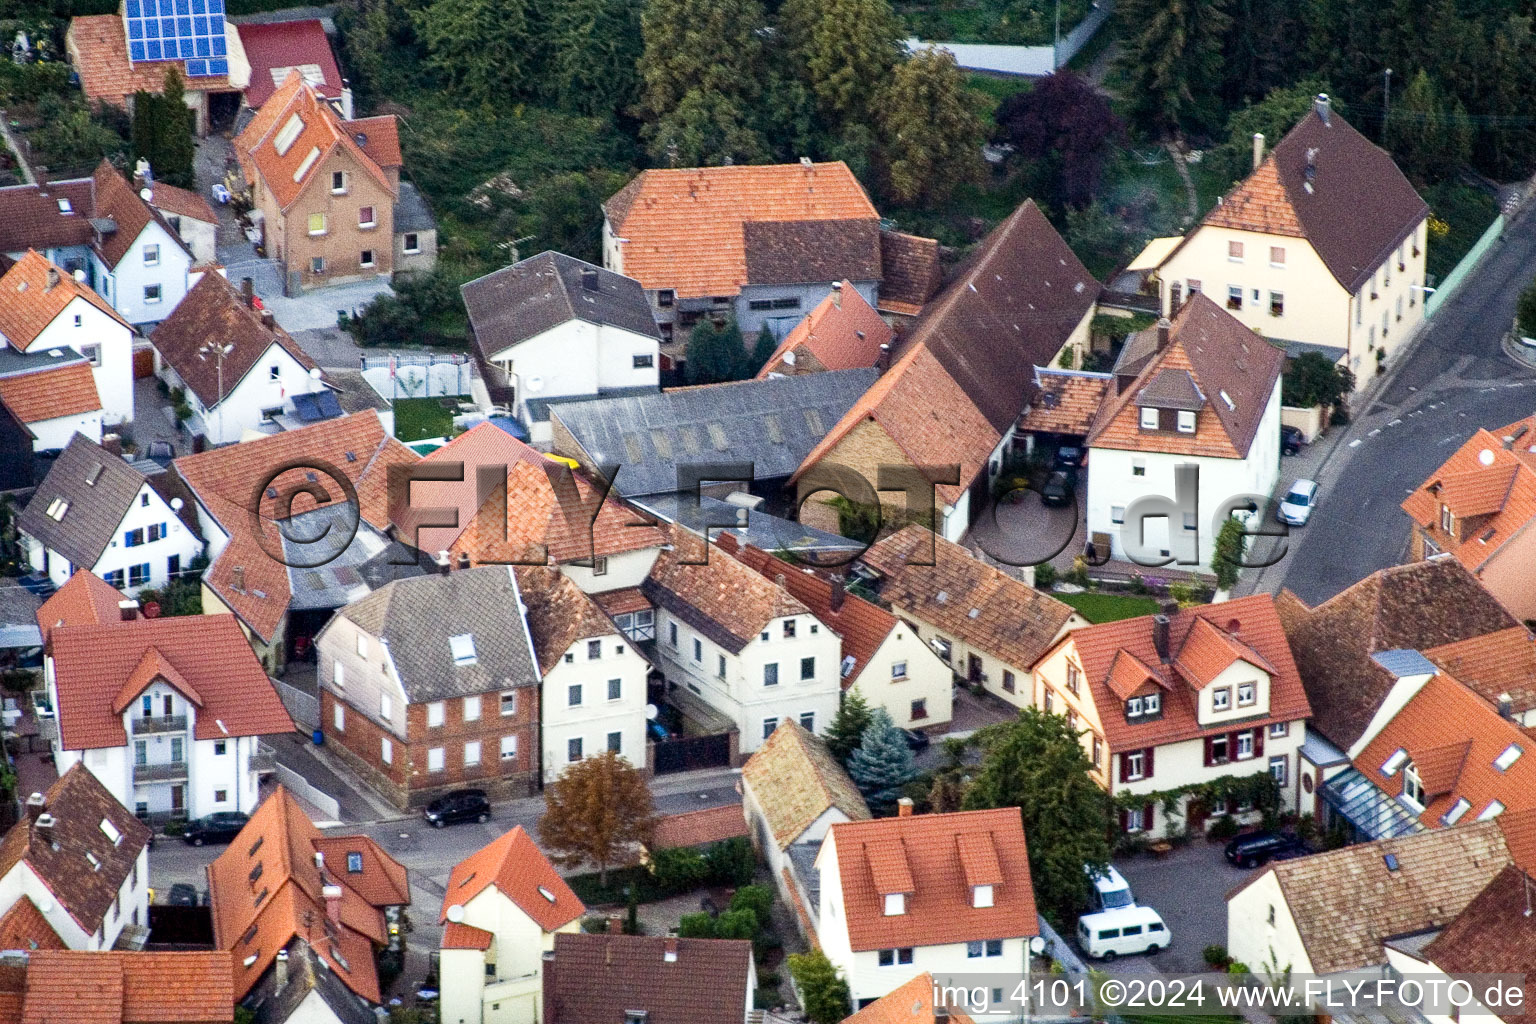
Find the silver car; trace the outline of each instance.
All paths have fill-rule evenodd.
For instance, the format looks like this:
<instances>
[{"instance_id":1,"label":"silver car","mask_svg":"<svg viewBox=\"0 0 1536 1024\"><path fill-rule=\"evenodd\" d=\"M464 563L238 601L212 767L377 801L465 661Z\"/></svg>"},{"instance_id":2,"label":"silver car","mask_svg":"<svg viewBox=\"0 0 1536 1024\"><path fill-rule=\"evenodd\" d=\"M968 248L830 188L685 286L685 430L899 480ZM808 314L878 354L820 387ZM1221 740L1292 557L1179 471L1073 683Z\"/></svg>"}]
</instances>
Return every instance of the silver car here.
<instances>
[{"instance_id":1,"label":"silver car","mask_svg":"<svg viewBox=\"0 0 1536 1024\"><path fill-rule=\"evenodd\" d=\"M1318 502L1318 483L1310 479L1298 479L1292 486L1280 503L1276 512L1276 521L1293 526L1305 526Z\"/></svg>"}]
</instances>

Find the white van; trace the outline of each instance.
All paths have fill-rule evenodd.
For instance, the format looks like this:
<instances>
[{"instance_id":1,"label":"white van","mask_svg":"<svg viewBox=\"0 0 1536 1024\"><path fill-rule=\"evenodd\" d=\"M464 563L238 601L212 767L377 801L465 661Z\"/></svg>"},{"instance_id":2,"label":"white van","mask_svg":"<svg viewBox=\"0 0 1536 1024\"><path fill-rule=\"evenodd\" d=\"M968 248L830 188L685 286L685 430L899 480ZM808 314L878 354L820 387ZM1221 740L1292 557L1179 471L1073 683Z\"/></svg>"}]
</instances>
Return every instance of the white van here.
<instances>
[{"instance_id":1,"label":"white van","mask_svg":"<svg viewBox=\"0 0 1536 1024\"><path fill-rule=\"evenodd\" d=\"M1111 960L1120 955L1152 952L1167 947L1171 941L1171 934L1157 912L1149 908L1135 905L1081 916L1078 922L1078 942L1085 953L1094 958Z\"/></svg>"},{"instance_id":2,"label":"white van","mask_svg":"<svg viewBox=\"0 0 1536 1024\"><path fill-rule=\"evenodd\" d=\"M1094 912L1134 906L1135 900L1127 881L1113 866L1109 865L1104 868L1102 872L1095 872L1085 865L1085 871L1089 874L1093 884L1093 889L1090 895L1090 906Z\"/></svg>"}]
</instances>

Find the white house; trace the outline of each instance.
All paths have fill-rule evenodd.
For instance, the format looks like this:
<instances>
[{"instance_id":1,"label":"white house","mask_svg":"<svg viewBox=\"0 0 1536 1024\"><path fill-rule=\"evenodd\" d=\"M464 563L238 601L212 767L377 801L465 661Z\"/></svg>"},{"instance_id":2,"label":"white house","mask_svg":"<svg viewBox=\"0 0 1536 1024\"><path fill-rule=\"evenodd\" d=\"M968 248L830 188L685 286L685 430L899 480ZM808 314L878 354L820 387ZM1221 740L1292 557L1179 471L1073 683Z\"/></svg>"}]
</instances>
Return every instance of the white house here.
<instances>
[{"instance_id":1,"label":"white house","mask_svg":"<svg viewBox=\"0 0 1536 1024\"><path fill-rule=\"evenodd\" d=\"M179 518L179 499L167 499L142 472L81 434L74 435L18 517L18 526L30 566L60 588L77 569L87 569L111 585L132 595L145 587L160 588L184 573L203 550L203 540Z\"/></svg>"},{"instance_id":2,"label":"white house","mask_svg":"<svg viewBox=\"0 0 1536 1024\"><path fill-rule=\"evenodd\" d=\"M1155 239L1134 265L1155 269L1164 315L1174 316L1187 297L1200 293L1223 305L1244 325L1285 345L1292 356L1308 350L1321 351L1366 380L1414 334L1424 315L1429 208L1386 151L1373 144L1333 111L1326 95L1318 95L1313 108L1266 157L1262 135L1254 139L1254 170L1181 239Z\"/></svg>"},{"instance_id":3,"label":"white house","mask_svg":"<svg viewBox=\"0 0 1536 1024\"><path fill-rule=\"evenodd\" d=\"M218 219L208 201L196 192L158 182L148 182L136 179L142 198L146 189L149 193L146 201L178 236L190 251L194 266L210 264L217 261L216 250Z\"/></svg>"},{"instance_id":4,"label":"white house","mask_svg":"<svg viewBox=\"0 0 1536 1024\"><path fill-rule=\"evenodd\" d=\"M1278 478L1281 374L1286 354L1200 294L1185 303L1173 319L1128 339L1115 365L1113 383L1089 434L1087 530L1097 555L1147 565L1209 566L1219 528L1234 510L1256 503L1261 511Z\"/></svg>"},{"instance_id":5,"label":"white house","mask_svg":"<svg viewBox=\"0 0 1536 1024\"><path fill-rule=\"evenodd\" d=\"M668 685L668 700L682 707L701 704L733 724L738 733L741 753L757 750L785 719L794 719L809 732L823 734L840 705L841 640L784 587L762 576L720 548L679 527L671 527L672 550L664 550L640 590L657 607L655 656Z\"/></svg>"},{"instance_id":6,"label":"white house","mask_svg":"<svg viewBox=\"0 0 1536 1024\"><path fill-rule=\"evenodd\" d=\"M14 351L36 356L58 352L81 355L89 362L103 421L113 425L134 419L132 351L134 334L127 321L100 295L32 249L27 251L0 279L0 334Z\"/></svg>"},{"instance_id":7,"label":"white house","mask_svg":"<svg viewBox=\"0 0 1536 1024\"><path fill-rule=\"evenodd\" d=\"M520 825L455 865L449 877L439 921L443 926L440 973L442 987L439 1020L446 1024L533 1024L541 1020L542 966L545 952L553 949L556 933L577 933L586 908Z\"/></svg>"},{"instance_id":8,"label":"white house","mask_svg":"<svg viewBox=\"0 0 1536 1024\"><path fill-rule=\"evenodd\" d=\"M70 768L44 793L32 793L25 802L26 816L5 836L6 868L0 875L0 930L21 949L110 950L121 940L140 949L148 931L148 852L151 830L131 815L87 769Z\"/></svg>"},{"instance_id":9,"label":"white house","mask_svg":"<svg viewBox=\"0 0 1536 1024\"><path fill-rule=\"evenodd\" d=\"M594 754L612 750L639 768L647 767L646 729L647 681L650 665L636 645L569 577L550 567L519 568L517 575L528 627L542 677L539 705L542 740L542 779L546 785L559 777L567 766Z\"/></svg>"},{"instance_id":10,"label":"white house","mask_svg":"<svg viewBox=\"0 0 1536 1024\"><path fill-rule=\"evenodd\" d=\"M1222 603L1078 629L1064 637L1037 665L1033 677L1035 702L1042 710L1064 716L1080 736L1095 780L1120 801L1120 827L1125 833L1163 836L1184 818L1191 829L1203 828L1204 820L1187 815L1188 797L1180 798L1172 811L1150 795L1230 777L1241 778L1269 774L1277 786L1282 808L1297 807L1299 756L1311 711L1270 594L1261 594ZM1225 807L1204 806L1204 813L1249 815L1256 805L1245 798L1231 798ZM1133 803L1140 794L1148 797L1146 804Z\"/></svg>"},{"instance_id":11,"label":"white house","mask_svg":"<svg viewBox=\"0 0 1536 1024\"><path fill-rule=\"evenodd\" d=\"M974 985L977 974L1022 976L1028 968L1028 940L1040 933L1024 832L1018 810L1010 808L912 816L908 800L897 817L832 825L815 861L821 877L817 936L822 950L847 981L854 1008L858 1010L927 971L938 984Z\"/></svg>"},{"instance_id":12,"label":"white house","mask_svg":"<svg viewBox=\"0 0 1536 1024\"><path fill-rule=\"evenodd\" d=\"M32 452L59 452L78 434L98 443L103 437L103 412L89 362L71 350L59 349L22 354L10 348L0 348L0 401L25 430L24 438Z\"/></svg>"},{"instance_id":13,"label":"white house","mask_svg":"<svg viewBox=\"0 0 1536 1024\"><path fill-rule=\"evenodd\" d=\"M126 605L119 620L101 621L99 603L91 606L69 597L70 587L87 587L84 572L79 574L39 610L39 621L49 624L44 680L57 718L57 735L51 743L56 765L62 770L81 761L122 804L144 819L196 818L219 811L251 812L258 803L258 776L272 770L272 752L258 741L262 735L292 732L293 724L233 616L217 615L148 619L137 618L135 604ZM99 609L87 617L76 610L83 606Z\"/></svg>"},{"instance_id":14,"label":"white house","mask_svg":"<svg viewBox=\"0 0 1536 1024\"><path fill-rule=\"evenodd\" d=\"M657 387L660 335L641 284L629 278L553 251L545 252L460 286L477 351L494 400L509 406L528 429L534 444L549 443L548 401L556 399L595 396L615 390Z\"/></svg>"},{"instance_id":15,"label":"white house","mask_svg":"<svg viewBox=\"0 0 1536 1024\"><path fill-rule=\"evenodd\" d=\"M172 388L182 388L193 413L191 428L216 444L238 441L247 430L274 429L272 422L291 406L292 396L325 391L322 375L316 364L273 319L269 311L255 310L251 295L238 292L218 273L208 273L193 287L180 307L151 333L158 373Z\"/></svg>"}]
</instances>

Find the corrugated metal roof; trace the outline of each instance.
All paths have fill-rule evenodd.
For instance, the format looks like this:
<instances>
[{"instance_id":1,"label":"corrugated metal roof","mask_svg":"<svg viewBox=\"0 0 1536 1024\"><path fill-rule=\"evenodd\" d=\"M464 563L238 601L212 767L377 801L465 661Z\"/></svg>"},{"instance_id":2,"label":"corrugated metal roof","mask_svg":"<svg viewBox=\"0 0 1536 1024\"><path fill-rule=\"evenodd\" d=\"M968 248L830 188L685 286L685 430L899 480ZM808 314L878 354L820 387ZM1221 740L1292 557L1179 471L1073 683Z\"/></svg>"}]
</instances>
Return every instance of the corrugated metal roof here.
<instances>
[{"instance_id":1,"label":"corrugated metal roof","mask_svg":"<svg viewBox=\"0 0 1536 1024\"><path fill-rule=\"evenodd\" d=\"M1371 655L1373 661L1397 678L1421 675L1435 675L1439 670L1431 661L1418 651L1409 649L1397 649L1378 652Z\"/></svg>"}]
</instances>

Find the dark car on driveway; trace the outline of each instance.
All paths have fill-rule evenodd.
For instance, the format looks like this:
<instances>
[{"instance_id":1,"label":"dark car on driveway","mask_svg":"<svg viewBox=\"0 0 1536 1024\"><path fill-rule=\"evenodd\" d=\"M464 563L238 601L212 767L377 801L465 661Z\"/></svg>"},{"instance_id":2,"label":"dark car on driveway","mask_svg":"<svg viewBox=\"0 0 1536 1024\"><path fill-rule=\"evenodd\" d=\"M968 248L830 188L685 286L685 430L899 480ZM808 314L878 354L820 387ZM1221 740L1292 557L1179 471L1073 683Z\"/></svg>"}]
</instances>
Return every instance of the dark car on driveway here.
<instances>
[{"instance_id":1,"label":"dark car on driveway","mask_svg":"<svg viewBox=\"0 0 1536 1024\"><path fill-rule=\"evenodd\" d=\"M1290 456L1298 454L1306 442L1303 432L1298 428L1291 426L1282 426L1280 438L1283 455Z\"/></svg>"},{"instance_id":2,"label":"dark car on driveway","mask_svg":"<svg viewBox=\"0 0 1536 1024\"><path fill-rule=\"evenodd\" d=\"M1239 836L1227 844L1224 854L1228 862L1240 868L1256 868L1272 860L1284 860L1307 855L1314 852L1297 836L1265 831Z\"/></svg>"},{"instance_id":3,"label":"dark car on driveway","mask_svg":"<svg viewBox=\"0 0 1536 1024\"><path fill-rule=\"evenodd\" d=\"M217 812L202 818L196 819L188 823L183 833L184 842L194 846L201 846L207 843L227 843L232 841L249 820L249 816L240 812Z\"/></svg>"},{"instance_id":4,"label":"dark car on driveway","mask_svg":"<svg viewBox=\"0 0 1536 1024\"><path fill-rule=\"evenodd\" d=\"M1067 469L1076 470L1082 466L1084 455L1083 449L1075 446L1063 446L1058 448L1053 459L1052 469Z\"/></svg>"},{"instance_id":5,"label":"dark car on driveway","mask_svg":"<svg viewBox=\"0 0 1536 1024\"><path fill-rule=\"evenodd\" d=\"M490 820L491 807L485 791L478 789L464 789L450 792L434 800L424 808L424 817L433 827L441 828L448 824L474 821L483 823Z\"/></svg>"},{"instance_id":6,"label":"dark car on driveway","mask_svg":"<svg viewBox=\"0 0 1536 1024\"><path fill-rule=\"evenodd\" d=\"M927 749L931 743L930 737L921 730L909 729L902 729L904 738L909 748L915 752L920 752Z\"/></svg>"},{"instance_id":7,"label":"dark car on driveway","mask_svg":"<svg viewBox=\"0 0 1536 1024\"><path fill-rule=\"evenodd\" d=\"M1074 499L1076 484L1076 474L1068 470L1057 470L1051 472L1041 492L1042 505L1059 507L1070 505Z\"/></svg>"},{"instance_id":8,"label":"dark car on driveway","mask_svg":"<svg viewBox=\"0 0 1536 1024\"><path fill-rule=\"evenodd\" d=\"M167 903L174 906L185 906L194 907L199 905L200 901L198 891L193 885L185 883L175 883L170 887L167 897Z\"/></svg>"}]
</instances>

